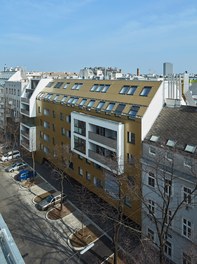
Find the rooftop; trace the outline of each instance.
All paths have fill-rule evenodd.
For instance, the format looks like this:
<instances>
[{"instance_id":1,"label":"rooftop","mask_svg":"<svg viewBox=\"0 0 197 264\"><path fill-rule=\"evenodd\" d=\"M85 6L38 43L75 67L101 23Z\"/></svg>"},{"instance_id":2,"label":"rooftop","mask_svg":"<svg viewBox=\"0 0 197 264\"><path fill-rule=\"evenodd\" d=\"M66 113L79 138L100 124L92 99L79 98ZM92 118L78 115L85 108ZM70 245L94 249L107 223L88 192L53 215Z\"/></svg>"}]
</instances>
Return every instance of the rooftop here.
<instances>
[{"instance_id":1,"label":"rooftop","mask_svg":"<svg viewBox=\"0 0 197 264\"><path fill-rule=\"evenodd\" d=\"M186 106L182 106L177 108L172 108L164 107L161 111L159 115L146 137L145 139L146 143L147 141L162 145L165 145L169 147L175 147L176 149L183 150L189 153L196 153L197 139L196 134L197 136L197 107Z\"/></svg>"}]
</instances>

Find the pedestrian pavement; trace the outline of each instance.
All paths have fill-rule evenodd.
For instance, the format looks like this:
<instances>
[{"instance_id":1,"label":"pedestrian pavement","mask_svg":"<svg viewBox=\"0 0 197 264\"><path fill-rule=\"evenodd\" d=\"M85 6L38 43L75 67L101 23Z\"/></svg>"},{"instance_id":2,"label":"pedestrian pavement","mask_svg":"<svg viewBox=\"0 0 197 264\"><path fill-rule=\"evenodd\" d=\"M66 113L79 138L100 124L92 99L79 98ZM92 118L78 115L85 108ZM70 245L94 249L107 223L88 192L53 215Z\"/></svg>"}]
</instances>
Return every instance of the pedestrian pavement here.
<instances>
[{"instance_id":1,"label":"pedestrian pavement","mask_svg":"<svg viewBox=\"0 0 197 264\"><path fill-rule=\"evenodd\" d=\"M63 225L62 229L63 233L62 237L68 240L70 235L74 233L77 230L81 230L82 226L86 226L90 224L94 225L101 233L100 237L94 242L94 246L83 254L77 253L78 258L80 259L80 263L89 264L93 264L102 263L108 257L113 254L113 244L111 238L96 224L85 214L83 212L83 224L81 217L82 213L70 200L66 201L71 204L74 209L71 213L58 220L50 220L46 217L48 221L52 221L56 231L60 227L59 223L60 221ZM36 185L30 186L29 190L33 195L38 196L45 192L50 191L54 189L57 190L56 187L51 184L45 179L40 174L37 168L38 176L35 177L41 177L42 181ZM77 254L75 252L73 255Z\"/></svg>"}]
</instances>

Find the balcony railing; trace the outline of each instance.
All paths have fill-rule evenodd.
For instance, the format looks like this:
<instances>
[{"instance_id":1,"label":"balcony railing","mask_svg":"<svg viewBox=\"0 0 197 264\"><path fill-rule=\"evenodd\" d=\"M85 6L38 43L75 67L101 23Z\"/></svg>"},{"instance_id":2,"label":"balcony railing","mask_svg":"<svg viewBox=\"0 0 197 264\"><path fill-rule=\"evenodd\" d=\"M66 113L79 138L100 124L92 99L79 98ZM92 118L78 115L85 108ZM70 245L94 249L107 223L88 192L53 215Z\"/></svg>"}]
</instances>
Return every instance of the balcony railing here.
<instances>
[{"instance_id":1,"label":"balcony railing","mask_svg":"<svg viewBox=\"0 0 197 264\"><path fill-rule=\"evenodd\" d=\"M111 170L116 170L118 166L117 162L108 157L101 155L91 150L88 150L88 154L90 158L106 166Z\"/></svg>"},{"instance_id":2,"label":"balcony railing","mask_svg":"<svg viewBox=\"0 0 197 264\"><path fill-rule=\"evenodd\" d=\"M29 110L21 109L21 113L28 115L29 115Z\"/></svg>"},{"instance_id":3,"label":"balcony railing","mask_svg":"<svg viewBox=\"0 0 197 264\"><path fill-rule=\"evenodd\" d=\"M27 98L21 97L21 102L28 103L29 103L29 99Z\"/></svg>"},{"instance_id":4,"label":"balcony railing","mask_svg":"<svg viewBox=\"0 0 197 264\"><path fill-rule=\"evenodd\" d=\"M90 139L101 144L108 146L108 147L116 149L117 147L117 141L114 139L109 138L104 136L99 135L93 132L89 131L89 139Z\"/></svg>"}]
</instances>

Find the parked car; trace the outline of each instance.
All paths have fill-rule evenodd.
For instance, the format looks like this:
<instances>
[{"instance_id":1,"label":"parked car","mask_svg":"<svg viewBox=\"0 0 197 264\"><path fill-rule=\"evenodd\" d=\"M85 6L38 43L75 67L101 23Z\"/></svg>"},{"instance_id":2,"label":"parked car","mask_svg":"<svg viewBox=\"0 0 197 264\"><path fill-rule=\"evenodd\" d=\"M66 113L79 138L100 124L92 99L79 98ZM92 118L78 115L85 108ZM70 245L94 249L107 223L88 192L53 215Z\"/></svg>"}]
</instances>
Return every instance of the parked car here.
<instances>
[{"instance_id":1,"label":"parked car","mask_svg":"<svg viewBox=\"0 0 197 264\"><path fill-rule=\"evenodd\" d=\"M62 200L65 201L66 197L66 196L64 193L61 197L61 192L58 191L54 193L49 195L38 203L36 204L36 208L39 210L46 210L51 207L61 202L61 198L62 196Z\"/></svg>"},{"instance_id":2,"label":"parked car","mask_svg":"<svg viewBox=\"0 0 197 264\"><path fill-rule=\"evenodd\" d=\"M25 168L29 165L27 163L23 162L18 162L14 163L10 166L5 169L6 172L12 172L16 170L20 170Z\"/></svg>"},{"instance_id":3,"label":"parked car","mask_svg":"<svg viewBox=\"0 0 197 264\"><path fill-rule=\"evenodd\" d=\"M16 180L21 181L27 180L32 178L36 176L37 173L31 170L29 170L25 169L27 170L23 170L19 172L16 176Z\"/></svg>"},{"instance_id":4,"label":"parked car","mask_svg":"<svg viewBox=\"0 0 197 264\"><path fill-rule=\"evenodd\" d=\"M3 155L1 158L2 161L6 161L11 160L15 158L19 158L20 156L20 152L17 150L12 150L14 151L10 151Z\"/></svg>"}]
</instances>

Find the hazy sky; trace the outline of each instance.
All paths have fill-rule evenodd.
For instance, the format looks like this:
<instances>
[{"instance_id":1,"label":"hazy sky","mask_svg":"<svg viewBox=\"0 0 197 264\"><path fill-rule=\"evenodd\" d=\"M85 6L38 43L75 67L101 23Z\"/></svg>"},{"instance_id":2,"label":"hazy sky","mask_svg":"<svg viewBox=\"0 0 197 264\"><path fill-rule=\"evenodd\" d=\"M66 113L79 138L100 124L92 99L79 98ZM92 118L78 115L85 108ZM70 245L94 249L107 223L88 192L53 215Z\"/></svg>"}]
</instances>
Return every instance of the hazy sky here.
<instances>
[{"instance_id":1,"label":"hazy sky","mask_svg":"<svg viewBox=\"0 0 197 264\"><path fill-rule=\"evenodd\" d=\"M0 0L0 71L5 65L10 66L21 66L28 70L53 71L78 71L84 67L102 66L107 67L111 66L120 68L125 72L135 73L138 66L142 73L154 72L157 73L162 73L162 68L163 62L172 62L174 66L174 72L178 73L186 70L190 73L197 73L197 0L191 0L79 0Z\"/></svg>"}]
</instances>

